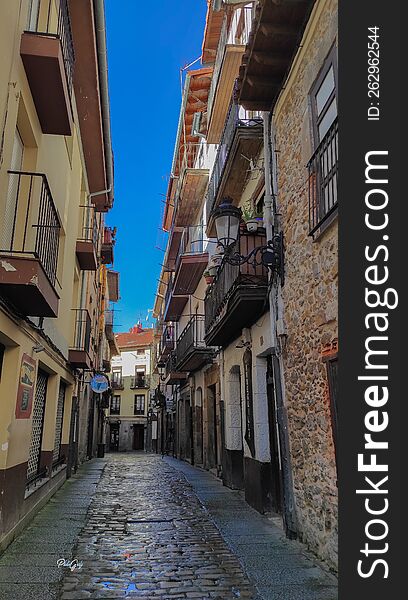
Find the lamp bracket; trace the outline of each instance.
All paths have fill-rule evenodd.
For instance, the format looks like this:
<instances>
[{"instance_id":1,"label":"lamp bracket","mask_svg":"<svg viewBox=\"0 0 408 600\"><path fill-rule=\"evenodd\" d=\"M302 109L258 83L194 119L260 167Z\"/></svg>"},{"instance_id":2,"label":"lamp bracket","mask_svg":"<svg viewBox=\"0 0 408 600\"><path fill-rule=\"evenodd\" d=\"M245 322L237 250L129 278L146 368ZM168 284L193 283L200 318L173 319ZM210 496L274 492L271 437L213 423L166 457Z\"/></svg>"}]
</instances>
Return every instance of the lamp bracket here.
<instances>
[{"instance_id":1,"label":"lamp bracket","mask_svg":"<svg viewBox=\"0 0 408 600\"><path fill-rule=\"evenodd\" d=\"M258 246L253 249L248 255L244 256L237 252L232 252L231 247L225 249L224 261L234 266L238 266L247 263L255 269L258 266L263 265L280 276L282 284L284 279L284 257L283 234L281 231L280 233L273 235L272 239L267 241L266 245Z\"/></svg>"}]
</instances>

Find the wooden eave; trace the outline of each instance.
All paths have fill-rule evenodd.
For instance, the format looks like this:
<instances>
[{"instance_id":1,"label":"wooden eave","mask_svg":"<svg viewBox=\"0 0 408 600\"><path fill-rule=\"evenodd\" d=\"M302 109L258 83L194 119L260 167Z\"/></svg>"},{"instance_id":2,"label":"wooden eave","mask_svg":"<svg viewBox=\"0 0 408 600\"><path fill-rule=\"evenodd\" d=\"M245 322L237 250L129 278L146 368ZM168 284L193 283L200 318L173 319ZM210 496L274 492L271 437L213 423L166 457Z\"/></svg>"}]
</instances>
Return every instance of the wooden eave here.
<instances>
[{"instance_id":1,"label":"wooden eave","mask_svg":"<svg viewBox=\"0 0 408 600\"><path fill-rule=\"evenodd\" d=\"M291 67L292 62L298 49L315 0L261 0L257 7L252 29L239 72L238 85L239 102L246 110L272 110L274 106Z\"/></svg>"},{"instance_id":2,"label":"wooden eave","mask_svg":"<svg viewBox=\"0 0 408 600\"><path fill-rule=\"evenodd\" d=\"M176 227L185 227L191 225L195 220L196 214L202 203L208 182L209 174L209 170L205 169L186 169L184 174L179 196L177 201L176 212L174 223Z\"/></svg>"},{"instance_id":3,"label":"wooden eave","mask_svg":"<svg viewBox=\"0 0 408 600\"><path fill-rule=\"evenodd\" d=\"M212 8L213 0L207 0L207 9L206 22L202 47L202 55L201 59L203 64L210 63L210 64L215 62L216 54L221 32L225 12L222 10L214 12Z\"/></svg>"}]
</instances>

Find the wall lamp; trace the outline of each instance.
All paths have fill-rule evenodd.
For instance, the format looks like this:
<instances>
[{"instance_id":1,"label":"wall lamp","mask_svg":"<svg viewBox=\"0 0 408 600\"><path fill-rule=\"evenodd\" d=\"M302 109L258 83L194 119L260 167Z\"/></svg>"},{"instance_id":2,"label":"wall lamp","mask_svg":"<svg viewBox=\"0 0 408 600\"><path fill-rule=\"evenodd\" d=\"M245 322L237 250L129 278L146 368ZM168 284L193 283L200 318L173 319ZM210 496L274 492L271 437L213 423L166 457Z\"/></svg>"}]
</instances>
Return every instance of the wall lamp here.
<instances>
[{"instance_id":1,"label":"wall lamp","mask_svg":"<svg viewBox=\"0 0 408 600\"><path fill-rule=\"evenodd\" d=\"M231 198L226 197L215 211L214 216L215 225L218 242L224 249L224 259L229 265L238 266L247 263L254 267L262 265L268 268L273 272L278 274L283 281L284 273L284 258L283 237L282 233L273 235L271 240L268 240L265 245L258 246L251 250L248 255L244 256L237 251L232 250L234 245L238 239L242 212L240 208L233 206Z\"/></svg>"}]
</instances>

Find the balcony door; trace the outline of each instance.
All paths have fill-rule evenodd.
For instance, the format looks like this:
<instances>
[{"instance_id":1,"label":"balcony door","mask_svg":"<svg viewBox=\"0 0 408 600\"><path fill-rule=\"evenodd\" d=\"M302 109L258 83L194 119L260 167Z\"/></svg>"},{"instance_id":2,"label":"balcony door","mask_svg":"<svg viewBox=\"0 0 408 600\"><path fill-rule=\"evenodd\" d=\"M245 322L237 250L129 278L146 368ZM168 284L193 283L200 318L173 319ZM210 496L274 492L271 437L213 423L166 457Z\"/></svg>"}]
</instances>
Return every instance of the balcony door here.
<instances>
[{"instance_id":1,"label":"balcony door","mask_svg":"<svg viewBox=\"0 0 408 600\"><path fill-rule=\"evenodd\" d=\"M17 205L20 183L20 178L18 175L10 173L9 180L4 217L3 232L1 242L1 250L12 250L14 231L16 225L15 216L16 218ZM22 171L23 160L24 145L18 129L16 129L14 138L11 162L10 167L10 171Z\"/></svg>"}]
</instances>

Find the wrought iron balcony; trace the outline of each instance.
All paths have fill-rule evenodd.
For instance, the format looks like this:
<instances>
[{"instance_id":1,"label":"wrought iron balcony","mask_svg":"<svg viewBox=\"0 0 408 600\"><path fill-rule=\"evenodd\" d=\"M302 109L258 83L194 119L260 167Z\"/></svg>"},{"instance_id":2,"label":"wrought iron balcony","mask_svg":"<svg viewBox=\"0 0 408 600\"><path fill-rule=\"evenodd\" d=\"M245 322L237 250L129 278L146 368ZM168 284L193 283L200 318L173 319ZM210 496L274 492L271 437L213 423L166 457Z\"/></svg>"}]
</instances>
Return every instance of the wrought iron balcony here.
<instances>
[{"instance_id":1,"label":"wrought iron balcony","mask_svg":"<svg viewBox=\"0 0 408 600\"><path fill-rule=\"evenodd\" d=\"M93 271L97 270L98 265L97 256L97 252L99 236L99 229L98 224L93 206L83 206L83 222L80 234L76 244L76 253L79 265L82 270L88 270Z\"/></svg>"},{"instance_id":2,"label":"wrought iron balcony","mask_svg":"<svg viewBox=\"0 0 408 600\"><path fill-rule=\"evenodd\" d=\"M206 214L210 216L222 196L239 197L243 189L249 173L251 159L255 162L262 146L263 132L263 120L258 114L251 111L246 111L236 103L231 102L227 118L211 176L208 187L206 205ZM233 178L228 177L231 171L235 174Z\"/></svg>"},{"instance_id":3,"label":"wrought iron balcony","mask_svg":"<svg viewBox=\"0 0 408 600\"><path fill-rule=\"evenodd\" d=\"M200 225L185 228L181 239L178 256L176 261L173 291L173 295L189 295L194 292L205 269L208 263L208 253L206 250L207 243L204 237L204 227Z\"/></svg>"},{"instance_id":4,"label":"wrought iron balcony","mask_svg":"<svg viewBox=\"0 0 408 600\"><path fill-rule=\"evenodd\" d=\"M163 320L166 322L174 322L178 321L183 310L186 304L189 296L185 294L181 295L174 295L174 274L172 274L168 281L165 298L165 307L163 315Z\"/></svg>"},{"instance_id":5,"label":"wrought iron balcony","mask_svg":"<svg viewBox=\"0 0 408 600\"><path fill-rule=\"evenodd\" d=\"M113 373L111 381L111 386L113 390L123 390L124 388L124 381L122 376L119 376L114 373Z\"/></svg>"},{"instance_id":6,"label":"wrought iron balcony","mask_svg":"<svg viewBox=\"0 0 408 600\"><path fill-rule=\"evenodd\" d=\"M208 290L205 299L205 341L208 346L225 346L241 332L242 328L251 326L267 308L268 270L264 265L254 265L247 263L240 265L231 265L224 261L220 267L215 280ZM265 235L241 234L235 249L243 255L248 255L255 247L266 244Z\"/></svg>"},{"instance_id":7,"label":"wrought iron balcony","mask_svg":"<svg viewBox=\"0 0 408 600\"><path fill-rule=\"evenodd\" d=\"M91 318L87 309L73 309L74 316L75 320L74 335L73 343L69 350L69 361L74 368L90 370L92 367L92 361L90 355L91 329Z\"/></svg>"},{"instance_id":8,"label":"wrought iron balcony","mask_svg":"<svg viewBox=\"0 0 408 600\"><path fill-rule=\"evenodd\" d=\"M310 231L309 235L314 236L320 229L323 224L327 222L337 209L338 203L337 189L338 167L338 121L336 119L326 134L317 148L308 164L309 176L309 227Z\"/></svg>"},{"instance_id":9,"label":"wrought iron balcony","mask_svg":"<svg viewBox=\"0 0 408 600\"><path fill-rule=\"evenodd\" d=\"M181 372L177 367L177 361L176 352L172 351L169 356L166 363L164 377L164 383L167 385L176 385L184 381L187 377L187 372Z\"/></svg>"},{"instance_id":10,"label":"wrought iron balcony","mask_svg":"<svg viewBox=\"0 0 408 600\"><path fill-rule=\"evenodd\" d=\"M0 239L0 258L3 267L0 271L0 293L11 302L17 310L28 316L57 317L59 297L56 291L60 228L60 222L48 182L45 174L28 172L10 171L3 221L0 225L2 232Z\"/></svg>"},{"instance_id":11,"label":"wrought iron balcony","mask_svg":"<svg viewBox=\"0 0 408 600\"><path fill-rule=\"evenodd\" d=\"M161 367L165 366L165 362L167 357L171 351L175 349L175 338L174 327L171 323L164 326L160 340L158 344L157 355L157 366Z\"/></svg>"},{"instance_id":12,"label":"wrought iron balcony","mask_svg":"<svg viewBox=\"0 0 408 600\"><path fill-rule=\"evenodd\" d=\"M139 389L137 388L148 389L150 386L150 376L146 375L133 377L131 379L130 388L133 389Z\"/></svg>"},{"instance_id":13,"label":"wrought iron balcony","mask_svg":"<svg viewBox=\"0 0 408 600\"><path fill-rule=\"evenodd\" d=\"M194 315L190 320L178 338L175 352L176 356L176 368L181 371L191 372L197 370L205 364L211 361L214 353L213 349L208 347L204 341L205 331L205 319L204 315Z\"/></svg>"},{"instance_id":14,"label":"wrought iron balcony","mask_svg":"<svg viewBox=\"0 0 408 600\"><path fill-rule=\"evenodd\" d=\"M105 227L104 231L102 244L101 251L101 260L104 265L113 264L114 258L113 252L113 248L115 244L115 230L110 227Z\"/></svg>"},{"instance_id":15,"label":"wrought iron balcony","mask_svg":"<svg viewBox=\"0 0 408 600\"><path fill-rule=\"evenodd\" d=\"M73 73L75 60L68 1L60 0L56 3L43 0L31 0L30 4L27 30L22 34L20 52L43 133L65 135L71 135L71 124L72 120L71 99L73 84Z\"/></svg>"}]
</instances>

